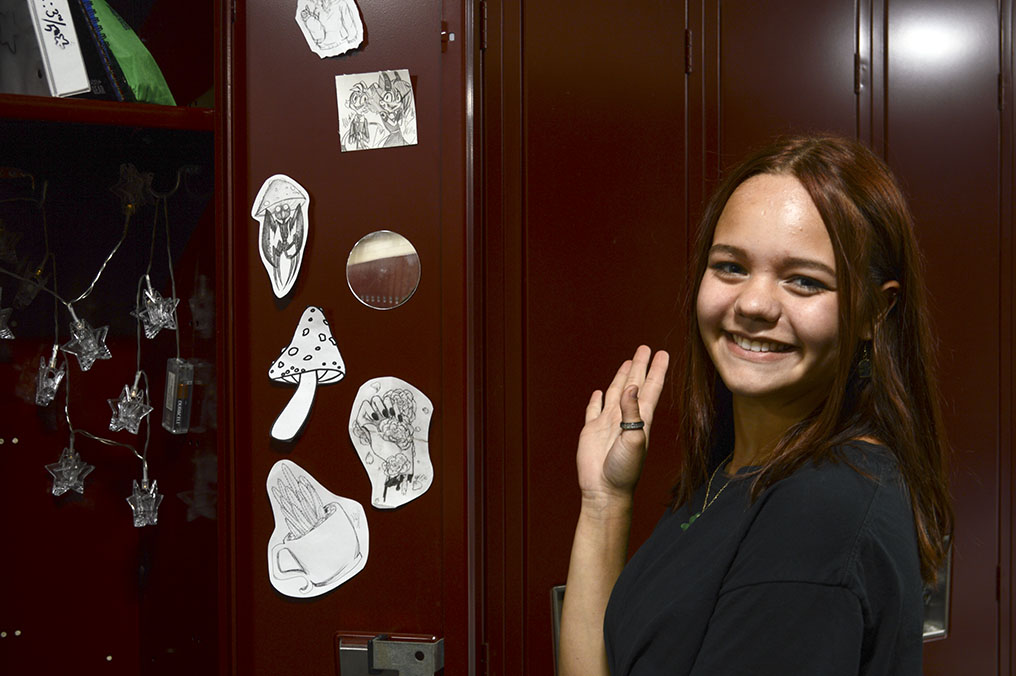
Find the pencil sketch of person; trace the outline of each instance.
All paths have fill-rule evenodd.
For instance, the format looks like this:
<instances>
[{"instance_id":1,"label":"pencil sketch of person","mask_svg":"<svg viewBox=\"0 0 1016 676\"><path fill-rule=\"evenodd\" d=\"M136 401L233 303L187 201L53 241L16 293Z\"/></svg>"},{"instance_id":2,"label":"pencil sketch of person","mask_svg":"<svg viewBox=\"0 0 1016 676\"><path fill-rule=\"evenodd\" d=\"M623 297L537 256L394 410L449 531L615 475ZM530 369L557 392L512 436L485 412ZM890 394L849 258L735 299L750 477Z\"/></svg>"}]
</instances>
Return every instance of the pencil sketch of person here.
<instances>
[{"instance_id":1,"label":"pencil sketch of person","mask_svg":"<svg viewBox=\"0 0 1016 676\"><path fill-rule=\"evenodd\" d=\"M298 3L297 20L312 50L322 57L338 55L356 47L362 42L363 30L358 11L352 0L302 0Z\"/></svg>"},{"instance_id":2,"label":"pencil sketch of person","mask_svg":"<svg viewBox=\"0 0 1016 676\"><path fill-rule=\"evenodd\" d=\"M398 72L391 71L391 75L385 72L380 72L377 83L371 85L369 103L382 122L386 133L379 141L379 147L396 147L415 142L407 139L410 128L408 124L412 123L412 129L415 133L415 114L411 84L401 78Z\"/></svg>"},{"instance_id":3,"label":"pencil sketch of person","mask_svg":"<svg viewBox=\"0 0 1016 676\"><path fill-rule=\"evenodd\" d=\"M355 150L369 149L371 141L369 124L366 115L369 111L368 100L369 94L364 82L356 82L345 104L351 113L348 131L342 139L343 148Z\"/></svg>"}]
</instances>

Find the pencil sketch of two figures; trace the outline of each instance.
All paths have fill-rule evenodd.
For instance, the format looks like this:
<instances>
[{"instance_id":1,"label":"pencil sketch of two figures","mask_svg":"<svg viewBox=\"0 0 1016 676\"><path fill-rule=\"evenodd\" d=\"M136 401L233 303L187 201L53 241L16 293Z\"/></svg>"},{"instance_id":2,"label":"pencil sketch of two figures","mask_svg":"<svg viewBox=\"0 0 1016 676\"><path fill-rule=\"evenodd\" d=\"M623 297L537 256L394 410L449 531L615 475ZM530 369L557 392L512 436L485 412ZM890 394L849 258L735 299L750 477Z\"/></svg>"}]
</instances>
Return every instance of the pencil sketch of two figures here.
<instances>
[{"instance_id":1,"label":"pencil sketch of two figures","mask_svg":"<svg viewBox=\"0 0 1016 676\"><path fill-rule=\"evenodd\" d=\"M408 69L402 69L365 74L341 75L336 77L336 87L339 112L341 151L350 151L413 145L417 143L416 113L413 90Z\"/></svg>"}]
</instances>

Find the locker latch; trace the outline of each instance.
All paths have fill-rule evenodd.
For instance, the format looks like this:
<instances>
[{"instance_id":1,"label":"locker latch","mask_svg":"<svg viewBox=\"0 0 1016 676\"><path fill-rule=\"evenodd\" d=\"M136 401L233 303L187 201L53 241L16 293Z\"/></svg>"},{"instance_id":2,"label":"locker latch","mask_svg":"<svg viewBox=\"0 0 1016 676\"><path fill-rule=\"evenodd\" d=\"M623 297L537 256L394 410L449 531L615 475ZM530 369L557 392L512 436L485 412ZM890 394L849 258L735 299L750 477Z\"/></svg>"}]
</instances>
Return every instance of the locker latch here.
<instances>
[{"instance_id":1,"label":"locker latch","mask_svg":"<svg viewBox=\"0 0 1016 676\"><path fill-rule=\"evenodd\" d=\"M356 632L338 632L336 636L338 652L338 676L433 676L444 668L444 648L443 639L434 636L381 634L373 635Z\"/></svg>"},{"instance_id":2,"label":"locker latch","mask_svg":"<svg viewBox=\"0 0 1016 676\"><path fill-rule=\"evenodd\" d=\"M384 634L371 640L368 644L368 661L371 669L396 671L402 676L432 676L444 667L444 653L443 638L432 642L402 641L390 639Z\"/></svg>"}]
</instances>

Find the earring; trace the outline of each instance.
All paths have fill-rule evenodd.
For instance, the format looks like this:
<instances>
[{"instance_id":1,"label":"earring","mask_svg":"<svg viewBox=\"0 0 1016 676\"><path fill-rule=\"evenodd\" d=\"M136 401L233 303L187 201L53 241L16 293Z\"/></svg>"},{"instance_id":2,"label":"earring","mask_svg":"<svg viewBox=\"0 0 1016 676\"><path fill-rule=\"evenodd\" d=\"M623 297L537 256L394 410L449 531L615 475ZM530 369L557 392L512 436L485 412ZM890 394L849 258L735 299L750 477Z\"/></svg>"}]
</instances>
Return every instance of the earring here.
<instances>
[{"instance_id":1,"label":"earring","mask_svg":"<svg viewBox=\"0 0 1016 676\"><path fill-rule=\"evenodd\" d=\"M869 344L865 343L862 348L862 352L861 357L857 365L857 373L860 378L866 379L871 377L872 373L872 366L869 351Z\"/></svg>"}]
</instances>

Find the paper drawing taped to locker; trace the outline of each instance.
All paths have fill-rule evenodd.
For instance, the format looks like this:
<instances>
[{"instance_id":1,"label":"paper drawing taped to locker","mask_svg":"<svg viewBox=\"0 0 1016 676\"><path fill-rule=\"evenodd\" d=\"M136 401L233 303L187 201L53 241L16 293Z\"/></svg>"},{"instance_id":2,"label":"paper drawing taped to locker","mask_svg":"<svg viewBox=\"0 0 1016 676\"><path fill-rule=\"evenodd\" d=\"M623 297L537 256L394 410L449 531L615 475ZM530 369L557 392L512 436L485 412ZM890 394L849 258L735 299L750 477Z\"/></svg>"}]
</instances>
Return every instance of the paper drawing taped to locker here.
<instances>
[{"instance_id":1,"label":"paper drawing taped to locker","mask_svg":"<svg viewBox=\"0 0 1016 676\"><path fill-rule=\"evenodd\" d=\"M371 504L379 509L395 508L415 499L427 491L433 482L433 466L430 458L428 438L433 405L429 398L411 384L394 377L380 377L364 383L355 397L350 417L350 437L372 484Z\"/></svg>"},{"instance_id":2,"label":"paper drawing taped to locker","mask_svg":"<svg viewBox=\"0 0 1016 676\"><path fill-rule=\"evenodd\" d=\"M402 69L363 74L341 75L335 77L339 120L340 145L342 152L413 145L417 144L417 133L414 96L408 69Z\"/></svg>"},{"instance_id":3,"label":"paper drawing taped to locker","mask_svg":"<svg viewBox=\"0 0 1016 676\"><path fill-rule=\"evenodd\" d=\"M310 48L322 58L339 55L357 47L363 42L363 26L357 6L353 0L298 0L295 18Z\"/></svg>"},{"instance_id":4,"label":"paper drawing taped to locker","mask_svg":"<svg viewBox=\"0 0 1016 676\"><path fill-rule=\"evenodd\" d=\"M251 216L259 222L259 251L261 259L270 279L273 291L278 298L282 298L291 291L300 270L307 238L309 203L309 195L303 187L289 176L277 173L264 181L252 206Z\"/></svg>"},{"instance_id":5,"label":"paper drawing taped to locker","mask_svg":"<svg viewBox=\"0 0 1016 676\"><path fill-rule=\"evenodd\" d=\"M289 402L276 419L271 430L271 436L281 441L293 441L303 428L309 415L318 385L338 382L345 377L346 367L322 307L308 306L302 314L291 341L271 364L268 374L271 380L278 383L298 386Z\"/></svg>"},{"instance_id":6,"label":"paper drawing taped to locker","mask_svg":"<svg viewBox=\"0 0 1016 676\"><path fill-rule=\"evenodd\" d=\"M290 460L279 460L269 471L267 487L276 527L269 539L267 551L271 584L281 593L296 598L307 598L324 594L348 580L364 568L368 557L369 534L365 512L358 502L329 492L303 468Z\"/></svg>"}]
</instances>

